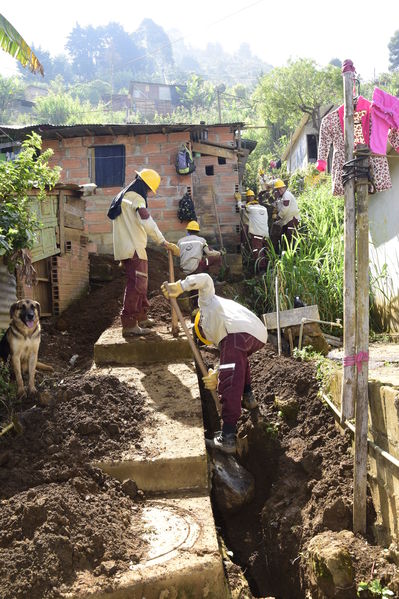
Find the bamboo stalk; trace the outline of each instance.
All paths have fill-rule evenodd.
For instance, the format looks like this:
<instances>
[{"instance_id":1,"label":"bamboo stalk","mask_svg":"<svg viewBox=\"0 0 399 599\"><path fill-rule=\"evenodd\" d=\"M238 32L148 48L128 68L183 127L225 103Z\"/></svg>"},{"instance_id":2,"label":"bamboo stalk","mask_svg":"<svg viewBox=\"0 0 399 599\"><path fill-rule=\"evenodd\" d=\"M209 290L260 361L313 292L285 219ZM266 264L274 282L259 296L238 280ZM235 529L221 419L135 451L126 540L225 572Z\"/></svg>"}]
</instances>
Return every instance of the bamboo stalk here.
<instances>
[{"instance_id":1,"label":"bamboo stalk","mask_svg":"<svg viewBox=\"0 0 399 599\"><path fill-rule=\"evenodd\" d=\"M172 326L172 333L173 337L178 337L179 333L178 318L176 312L172 306L171 314ZM169 248L168 252L169 268L169 282L174 284L175 280L174 271L173 259L173 255L171 250Z\"/></svg>"},{"instance_id":2,"label":"bamboo stalk","mask_svg":"<svg viewBox=\"0 0 399 599\"><path fill-rule=\"evenodd\" d=\"M200 353L190 333L184 318L178 305L176 298L169 297L169 299L172 307L175 311L182 327L186 335L191 349L195 359L200 369L203 376L207 376L208 372L205 366ZM220 417L221 412L220 403L218 396L216 392L212 390L209 390L214 400L217 411Z\"/></svg>"},{"instance_id":3,"label":"bamboo stalk","mask_svg":"<svg viewBox=\"0 0 399 599\"><path fill-rule=\"evenodd\" d=\"M344 339L344 356L353 356L356 352L356 279L355 260L356 238L355 211L354 180L352 179L346 183L344 191L345 198L344 219L344 313L343 317ZM345 162L350 161L353 157L354 137L353 98L354 68L349 61L345 61L343 69L344 103L345 108L344 121ZM341 421L352 419L354 415L356 391L356 365L344 365L341 396Z\"/></svg>"},{"instance_id":4,"label":"bamboo stalk","mask_svg":"<svg viewBox=\"0 0 399 599\"><path fill-rule=\"evenodd\" d=\"M365 534L366 530L367 469L368 402L368 360L369 342L369 234L368 211L368 178L361 178L356 185L357 209L357 340L357 353L364 356L365 360L361 362L357 374L356 420L355 437L355 452L353 498L353 532ZM360 163L360 167L369 168L369 152L366 148L359 151L359 156L364 156Z\"/></svg>"}]
</instances>

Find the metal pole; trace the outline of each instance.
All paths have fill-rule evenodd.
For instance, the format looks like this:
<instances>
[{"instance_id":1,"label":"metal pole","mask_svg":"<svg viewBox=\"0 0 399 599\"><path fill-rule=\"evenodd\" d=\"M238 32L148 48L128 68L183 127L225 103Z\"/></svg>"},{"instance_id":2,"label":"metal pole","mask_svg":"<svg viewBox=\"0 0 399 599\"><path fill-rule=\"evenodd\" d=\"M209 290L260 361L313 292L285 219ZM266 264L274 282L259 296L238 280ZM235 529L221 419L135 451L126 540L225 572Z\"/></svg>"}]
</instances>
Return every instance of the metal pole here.
<instances>
[{"instance_id":1,"label":"metal pole","mask_svg":"<svg viewBox=\"0 0 399 599\"><path fill-rule=\"evenodd\" d=\"M344 356L348 357L356 355L356 272L355 267L356 245L355 206L354 185L354 180L352 179L346 183L344 191L345 197L344 220L344 314L343 318L344 332ZM354 136L353 99L353 90L355 69L351 60L345 60L342 68L344 92L344 128L345 158L346 162L353 159ZM341 421L353 419L354 413L356 390L356 366L344 364L341 397Z\"/></svg>"},{"instance_id":2,"label":"metal pole","mask_svg":"<svg viewBox=\"0 0 399 599\"><path fill-rule=\"evenodd\" d=\"M275 286L276 308L277 328L278 350L278 354L280 357L281 353L281 339L280 318L279 302L278 283L278 277L276 274L275 281Z\"/></svg>"},{"instance_id":3,"label":"metal pole","mask_svg":"<svg viewBox=\"0 0 399 599\"><path fill-rule=\"evenodd\" d=\"M357 213L357 358L359 366L357 374L357 389L355 423L355 451L353 497L353 531L364 535L366 531L367 472L367 446L368 424L368 363L369 341L369 234L368 211L368 179L367 175L369 163L369 149L366 147L359 150L357 155L363 157L359 162L359 166L363 171L356 184Z\"/></svg>"}]
</instances>

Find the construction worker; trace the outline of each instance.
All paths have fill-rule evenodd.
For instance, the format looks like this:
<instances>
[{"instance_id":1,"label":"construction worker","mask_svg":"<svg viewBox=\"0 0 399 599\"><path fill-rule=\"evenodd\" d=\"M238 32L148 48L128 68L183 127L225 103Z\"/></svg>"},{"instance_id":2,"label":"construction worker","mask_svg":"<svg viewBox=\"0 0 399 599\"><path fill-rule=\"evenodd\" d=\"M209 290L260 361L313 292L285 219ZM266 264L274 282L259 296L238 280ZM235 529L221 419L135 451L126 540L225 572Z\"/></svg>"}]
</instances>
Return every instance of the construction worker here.
<instances>
[{"instance_id":1,"label":"construction worker","mask_svg":"<svg viewBox=\"0 0 399 599\"><path fill-rule=\"evenodd\" d=\"M275 179L273 192L275 199L275 205L277 209L277 219L274 223L282 228L281 229L280 239L285 235L288 243L291 241L293 233L296 231L300 221L300 215L297 203L295 197L288 190L286 185L282 179Z\"/></svg>"},{"instance_id":2,"label":"construction worker","mask_svg":"<svg viewBox=\"0 0 399 599\"><path fill-rule=\"evenodd\" d=\"M236 425L241 413L241 405L248 409L253 409L258 405L252 391L248 356L262 348L267 340L267 331L260 319L248 309L235 301L217 296L212 279L207 273L191 275L175 283L163 284L161 288L166 298L177 297L185 291L199 290L199 311L196 318L195 330L202 341L217 346L220 350L220 364L217 370L210 369L207 376L202 378L207 389L217 389L221 400L222 408L222 430L216 434L212 440L207 440L208 445L232 454L236 452ZM199 329L200 325L206 338L203 338Z\"/></svg>"},{"instance_id":3,"label":"construction worker","mask_svg":"<svg viewBox=\"0 0 399 599\"><path fill-rule=\"evenodd\" d=\"M180 252L180 267L185 275L206 272L218 273L222 264L221 252L209 249L208 245L205 239L197 234L201 231L198 222L193 220L188 223L186 227L187 232L186 236L178 240L177 245Z\"/></svg>"},{"instance_id":4,"label":"construction worker","mask_svg":"<svg viewBox=\"0 0 399 599\"><path fill-rule=\"evenodd\" d=\"M155 194L161 181L160 175L153 169L145 168L140 171L136 171L136 178L114 198L107 215L113 220L113 235L114 257L123 264L127 278L123 307L121 313L122 335L144 335L149 333L151 329L142 327L139 324L146 320L149 304L147 297L148 279L148 265L146 249L147 245L147 235L167 249L171 249L174 254L178 256L178 249L175 244L167 242L148 210L147 196L151 192Z\"/></svg>"},{"instance_id":5,"label":"construction worker","mask_svg":"<svg viewBox=\"0 0 399 599\"><path fill-rule=\"evenodd\" d=\"M248 220L248 239L251 247L253 260L256 260L261 249L267 245L267 239L269 238L268 217L268 213L266 208L258 202L254 192L249 188L246 193L246 203L242 203L241 196L239 199L237 194L237 205L243 216L243 221Z\"/></svg>"},{"instance_id":6,"label":"construction worker","mask_svg":"<svg viewBox=\"0 0 399 599\"><path fill-rule=\"evenodd\" d=\"M197 221L192 220L187 224L186 229L187 233L186 236L178 240L177 245L180 252L180 267L185 275L206 272L214 274L218 274L222 264L221 252L209 249L206 240L202 237L196 234L200 232L200 227ZM195 290L189 292L190 310L195 310L198 306L197 296L199 296Z\"/></svg>"}]
</instances>

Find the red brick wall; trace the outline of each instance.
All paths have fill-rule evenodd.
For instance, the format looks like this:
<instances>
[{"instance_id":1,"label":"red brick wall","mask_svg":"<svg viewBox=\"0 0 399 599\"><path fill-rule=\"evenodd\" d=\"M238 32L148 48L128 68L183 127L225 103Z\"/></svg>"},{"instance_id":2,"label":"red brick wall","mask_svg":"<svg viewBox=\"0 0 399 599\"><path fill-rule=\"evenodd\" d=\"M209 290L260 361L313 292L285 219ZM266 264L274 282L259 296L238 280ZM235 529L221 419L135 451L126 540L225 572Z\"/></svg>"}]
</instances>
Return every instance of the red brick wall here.
<instances>
[{"instance_id":1,"label":"red brick wall","mask_svg":"<svg viewBox=\"0 0 399 599\"><path fill-rule=\"evenodd\" d=\"M175 241L184 234L185 224L181 224L177 218L178 203L189 186L191 190L203 231L209 237L212 244L219 246L217 229L211 191L214 190L222 228L228 242L229 250L235 252L239 239L236 227L239 223L239 217L235 211L234 192L239 179L235 161L227 159L225 165L219 165L217 157L203 156L196 158L197 169L192 175L180 176L175 171L175 159L179 144L190 140L190 132L184 132L163 134L159 133L135 136L92 136L59 140L44 140L43 144L44 148L50 147L55 151L51 163L60 165L63 169L61 176L61 182L81 184L90 182L88 160L91 148L97 145L124 144L126 151L126 183L134 179L135 171L144 167L157 169L161 176L161 183L157 195L149 197L149 207L152 215L167 239ZM112 222L105 216L112 198L119 190L119 188L97 188L96 195L86 198L86 231L89 237L89 252L97 252L101 254L112 254ZM234 146L234 134L229 127L213 128L208 126L208 141ZM205 165L214 165L214 175L210 177L205 174Z\"/></svg>"}]
</instances>

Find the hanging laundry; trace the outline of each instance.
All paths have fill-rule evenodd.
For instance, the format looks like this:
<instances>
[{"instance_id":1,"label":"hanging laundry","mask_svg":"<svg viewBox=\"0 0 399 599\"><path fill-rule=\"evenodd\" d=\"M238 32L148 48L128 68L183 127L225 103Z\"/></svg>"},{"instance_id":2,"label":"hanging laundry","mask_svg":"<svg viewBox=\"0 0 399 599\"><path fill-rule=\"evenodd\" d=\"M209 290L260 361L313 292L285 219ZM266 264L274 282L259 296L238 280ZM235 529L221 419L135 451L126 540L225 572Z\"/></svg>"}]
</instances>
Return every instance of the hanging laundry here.
<instances>
[{"instance_id":1,"label":"hanging laundry","mask_svg":"<svg viewBox=\"0 0 399 599\"><path fill-rule=\"evenodd\" d=\"M371 109L371 126L370 147L373 152L379 154L386 154L388 135L390 129L395 130L399 130L399 98L393 96L379 88L375 88L373 94ZM389 140L397 152L399 144L392 143L392 139ZM399 137L397 133L395 137Z\"/></svg>"},{"instance_id":2,"label":"hanging laundry","mask_svg":"<svg viewBox=\"0 0 399 599\"><path fill-rule=\"evenodd\" d=\"M332 180L333 195L344 195L344 190L342 179L342 168L345 161L344 129L343 124L343 105L336 110L328 114L322 119L319 142L317 169L322 172L326 170L327 160L331 144L333 145ZM362 143L367 145L370 140L370 119L371 107L370 102L360 96L357 103L354 115L355 129L355 147ZM371 174L376 192L388 189L392 186L387 158L383 156L371 156L370 160ZM395 149L399 148L399 138L396 131L392 130L387 137Z\"/></svg>"}]
</instances>

